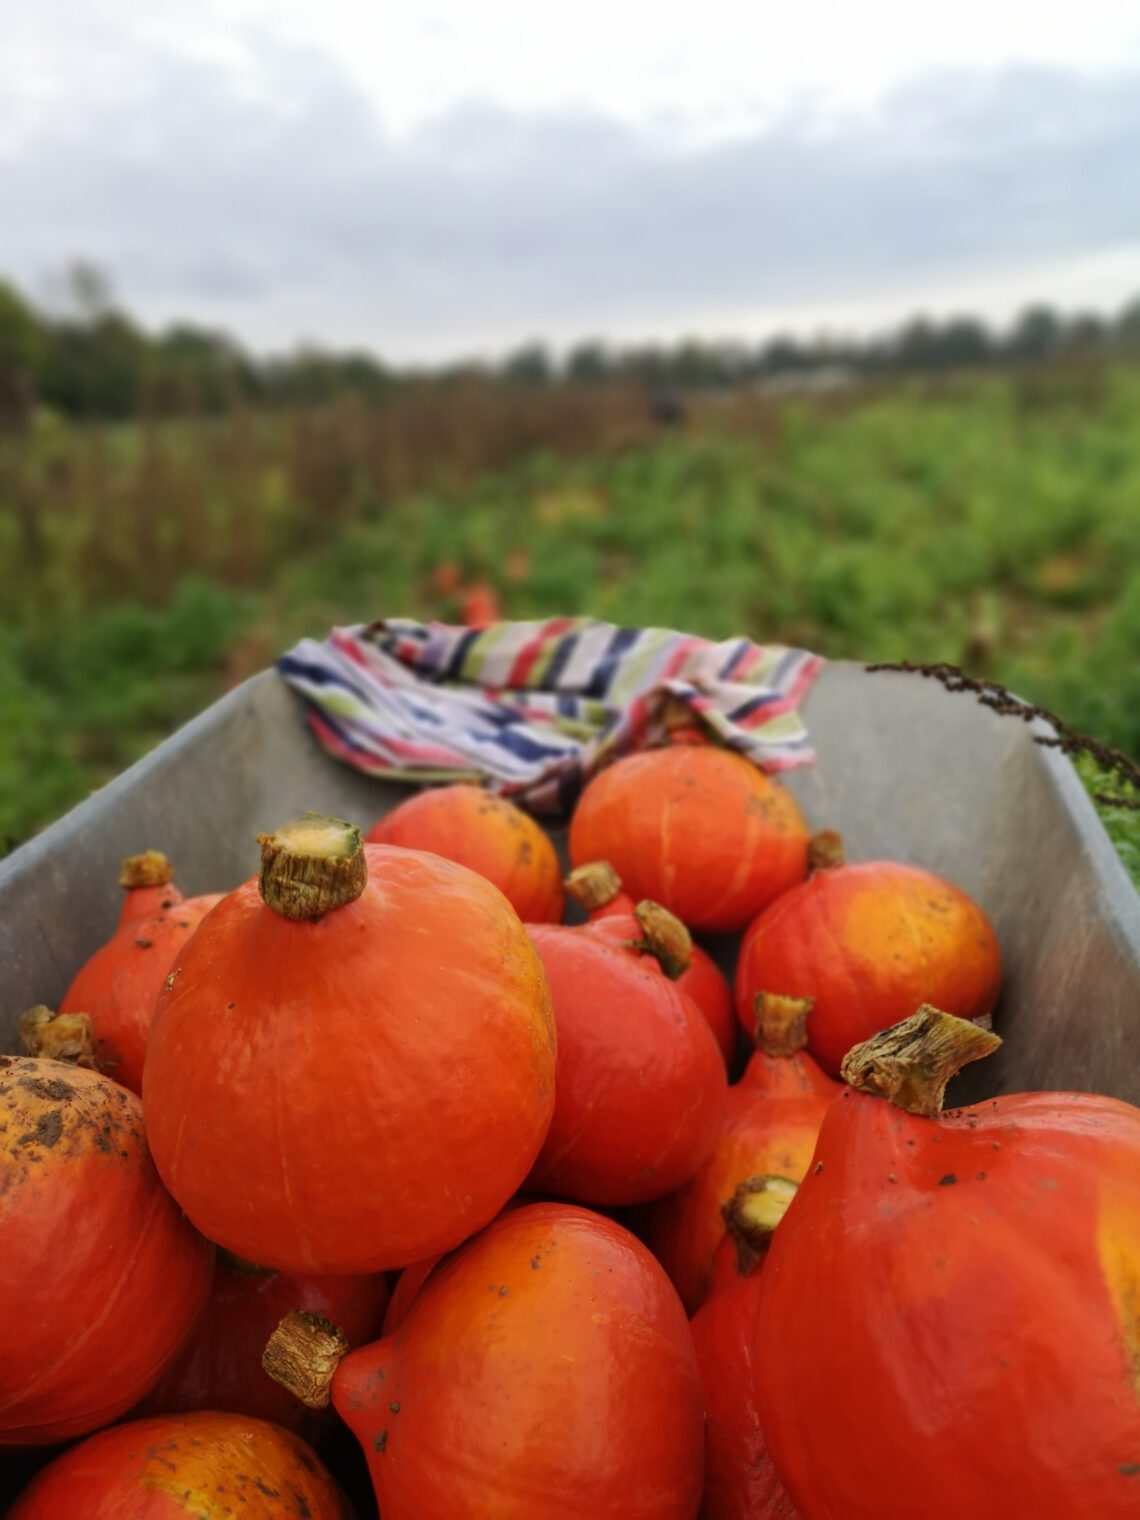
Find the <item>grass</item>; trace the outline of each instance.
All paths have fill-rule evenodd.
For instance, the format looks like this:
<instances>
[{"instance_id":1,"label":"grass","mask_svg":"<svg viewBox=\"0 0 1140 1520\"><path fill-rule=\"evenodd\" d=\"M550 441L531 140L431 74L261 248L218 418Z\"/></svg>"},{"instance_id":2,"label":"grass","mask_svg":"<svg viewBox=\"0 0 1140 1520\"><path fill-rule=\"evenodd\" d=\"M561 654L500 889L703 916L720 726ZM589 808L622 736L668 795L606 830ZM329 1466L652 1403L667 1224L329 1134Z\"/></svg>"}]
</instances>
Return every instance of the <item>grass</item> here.
<instances>
[{"instance_id":1,"label":"grass","mask_svg":"<svg viewBox=\"0 0 1140 1520\"><path fill-rule=\"evenodd\" d=\"M698 406L682 432L652 435L628 396L574 400L565 416L552 396L525 417L513 447L508 417L485 400L452 398L446 423L423 404L413 419L347 405L287 420L250 418L94 435L50 423L29 446L0 452L0 595L11 612L0 634L0 837L16 843L107 779L234 681L262 666L301 635L385 614L454 617L458 608L433 588L442 562L495 585L508 617L574 610L621 622L667 624L722 638L741 633L861 660L951 661L1055 710L1072 725L1132 754L1140 753L1140 370L1120 366L1076 374L994 376L779 402L744 397ZM1125 861L1140 878L1140 815L1120 807L1103 813Z\"/></svg>"}]
</instances>

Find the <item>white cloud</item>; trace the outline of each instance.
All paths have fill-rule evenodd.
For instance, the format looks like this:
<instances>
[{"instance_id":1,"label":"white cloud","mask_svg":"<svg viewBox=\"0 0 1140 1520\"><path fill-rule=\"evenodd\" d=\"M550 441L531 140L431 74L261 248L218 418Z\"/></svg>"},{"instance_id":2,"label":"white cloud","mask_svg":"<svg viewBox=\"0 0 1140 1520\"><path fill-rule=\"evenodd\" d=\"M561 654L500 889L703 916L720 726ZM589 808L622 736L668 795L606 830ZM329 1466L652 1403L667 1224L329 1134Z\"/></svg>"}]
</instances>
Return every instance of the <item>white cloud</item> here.
<instances>
[{"instance_id":1,"label":"white cloud","mask_svg":"<svg viewBox=\"0 0 1140 1520\"><path fill-rule=\"evenodd\" d=\"M401 6L399 27L358 18L355 71L345 53L345 0L326 0L320 37L295 0L272 22L260 0L211 0L197 11L129 7L114 0L54 0L54 66L35 68L40 10L0 36L0 74L12 83L0 140L0 203L8 208L1 270L33 288L73 255L93 257L112 271L127 305L153 322L181 315L224 324L258 346L309 338L372 346L396 358L500 347L528 336L668 334L686 329L757 334L783 320L862 324L955 300L1000 315L1022 294L1116 303L1131 288L1129 252L1140 247L1140 68L1092 69L1099 48L1123 35L1121 13L1093 4L1075 65L906 70L921 39L908 10L895 31L860 7L872 44L843 19L810 49L808 23L782 15L771 39L730 30L758 12L707 0L700 20L717 47L689 47L671 18L613 5L607 47L596 36L605 8L580 6L538 60L538 27L528 7L469 8ZM705 102L732 100L732 80L762 104L738 112L731 132L681 130ZM1043 22L1033 43L1043 53L1073 39ZM962 25L958 52L981 49L981 33ZM828 86L802 97L812 67ZM642 68L620 63L640 38ZM847 82L838 76L842 47L851 48ZM509 31L520 51L508 65L503 39ZM676 119L666 131L657 120L668 103ZM878 71L855 67L872 49Z\"/></svg>"}]
</instances>

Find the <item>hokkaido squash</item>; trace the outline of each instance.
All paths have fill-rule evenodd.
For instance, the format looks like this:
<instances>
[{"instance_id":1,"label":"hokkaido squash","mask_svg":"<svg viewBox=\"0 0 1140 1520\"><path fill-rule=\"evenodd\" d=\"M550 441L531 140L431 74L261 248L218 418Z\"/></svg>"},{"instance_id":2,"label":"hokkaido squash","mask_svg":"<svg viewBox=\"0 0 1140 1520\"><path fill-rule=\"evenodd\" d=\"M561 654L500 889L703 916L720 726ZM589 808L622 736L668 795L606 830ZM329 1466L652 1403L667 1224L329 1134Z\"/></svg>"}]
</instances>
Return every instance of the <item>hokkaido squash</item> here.
<instances>
[{"instance_id":1,"label":"hokkaido squash","mask_svg":"<svg viewBox=\"0 0 1140 1520\"><path fill-rule=\"evenodd\" d=\"M741 1183L752 1174L774 1174L799 1182L809 1169L820 1126L831 1103L843 1090L841 1085L830 1079L802 1049L804 1007L774 998L765 1011L760 1046L752 1056L739 1083L729 1087L722 1123L710 1157L690 1181L649 1209L641 1233L668 1273L690 1314L695 1313L708 1295L716 1249L725 1229L721 1212Z\"/></svg>"},{"instance_id":2,"label":"hokkaido squash","mask_svg":"<svg viewBox=\"0 0 1140 1520\"><path fill-rule=\"evenodd\" d=\"M700 1503L703 1457L703 1413L695 1353L683 1310L659 1266L637 1240L615 1223L572 1205L543 1203L522 1207L503 1216L437 1267L418 1292L400 1329L390 1338L347 1355L328 1323L295 1316L286 1321L267 1350L266 1367L313 1403L331 1402L362 1443L384 1520L582 1520L694 1520Z\"/></svg>"},{"instance_id":3,"label":"hokkaido squash","mask_svg":"<svg viewBox=\"0 0 1140 1520\"><path fill-rule=\"evenodd\" d=\"M626 756L601 771L585 789L570 823L569 848L572 865L608 859L631 896L660 902L693 930L718 932L740 930L771 901L806 876L808 830L790 793L741 756L716 746L683 743Z\"/></svg>"},{"instance_id":4,"label":"hokkaido squash","mask_svg":"<svg viewBox=\"0 0 1140 1520\"><path fill-rule=\"evenodd\" d=\"M119 881L125 893L116 933L85 963L68 988L59 1006L60 1015L85 1014L90 1018L96 1067L139 1094L149 1029L163 984L182 948L221 896L215 894L185 899L172 882L173 869L166 857L155 850L123 860ZM51 1055L49 1043L30 1045L31 1054ZM51 1041L55 1031L42 1029L40 1042Z\"/></svg>"},{"instance_id":5,"label":"hokkaido squash","mask_svg":"<svg viewBox=\"0 0 1140 1520\"><path fill-rule=\"evenodd\" d=\"M298 1308L336 1321L354 1348L377 1337L390 1293L384 1274L361 1276L302 1276L265 1270L219 1251L210 1296L185 1347L134 1412L137 1417L208 1410L233 1412L265 1420L316 1440L322 1424L263 1371L260 1360L267 1339L285 1314Z\"/></svg>"},{"instance_id":6,"label":"hokkaido squash","mask_svg":"<svg viewBox=\"0 0 1140 1520\"><path fill-rule=\"evenodd\" d=\"M564 911L561 869L553 844L536 822L514 804L471 784L461 783L419 792L379 820L367 836L367 841L432 852L469 868L498 886L524 922L560 922Z\"/></svg>"},{"instance_id":7,"label":"hokkaido squash","mask_svg":"<svg viewBox=\"0 0 1140 1520\"><path fill-rule=\"evenodd\" d=\"M605 937L631 948L638 954L653 954L664 970L697 1004L714 1034L727 1068L732 1064L737 1044L737 1031L732 990L712 958L692 941L683 925L679 943L659 935L660 915L654 904L635 904L622 888L620 880L608 862L596 860L574 870L566 880L566 892L587 911L589 926Z\"/></svg>"},{"instance_id":8,"label":"hokkaido squash","mask_svg":"<svg viewBox=\"0 0 1140 1520\"><path fill-rule=\"evenodd\" d=\"M432 855L386 846L362 847L359 831L342 822L309 815L262 839L262 874L224 898L189 945L159 1002L144 1073L144 1108L155 1161L169 1189L206 1235L235 1254L285 1272L359 1274L399 1267L451 1248L491 1219L522 1181L538 1153L553 1114L555 1035L548 988L539 959L517 916L496 888L466 868Z\"/></svg>"},{"instance_id":9,"label":"hokkaido squash","mask_svg":"<svg viewBox=\"0 0 1140 1520\"><path fill-rule=\"evenodd\" d=\"M835 1101L822 1126L815 1163L776 1233L762 1275L753 1366L758 1407L773 1460L795 1503L808 1515L858 1520L1011 1520L1134 1520L1140 1504L1140 1109L1095 1094L1014 1093L962 1110L938 1115L945 1080L959 1065L1001 1042L973 1025L926 1009L848 1055L843 1072L861 1088Z\"/></svg>"},{"instance_id":10,"label":"hokkaido squash","mask_svg":"<svg viewBox=\"0 0 1140 1520\"><path fill-rule=\"evenodd\" d=\"M350 1511L332 1479L313 1452L297 1437L266 1422L226 1413L208 1412L141 1419L100 1432L59 1456L35 1478L7 1514L7 1520L186 1520L190 1517L216 1517L227 1520L351 1520Z\"/></svg>"},{"instance_id":11,"label":"hokkaido squash","mask_svg":"<svg viewBox=\"0 0 1140 1520\"><path fill-rule=\"evenodd\" d=\"M752 1035L755 1001L761 991L813 1000L808 1022L808 1046L815 1059L834 1076L849 1048L907 1017L925 1002L968 1020L991 1014L1001 982L1001 957L996 937L987 916L964 892L929 871L889 861L851 865L838 864L815 870L807 881L787 892L750 926L741 947L736 984L738 1018L748 1034Z\"/></svg>"},{"instance_id":12,"label":"hokkaido squash","mask_svg":"<svg viewBox=\"0 0 1140 1520\"><path fill-rule=\"evenodd\" d=\"M0 1317L4 1323L0 1353L0 1445L52 1444L79 1436L124 1414L156 1380L188 1337L209 1290L214 1249L193 1230L161 1184L148 1153L139 1099L98 1072L30 1058L0 1056Z\"/></svg>"},{"instance_id":13,"label":"hokkaido squash","mask_svg":"<svg viewBox=\"0 0 1140 1520\"><path fill-rule=\"evenodd\" d=\"M696 1005L649 960L647 964L589 929L536 925L529 929L550 983L558 1035L556 1093L553 1120L527 1186L587 1203L621 1205L644 1202L677 1188L697 1171L711 1150L720 1123L727 1089L724 1065L714 1038Z\"/></svg>"},{"instance_id":14,"label":"hokkaido squash","mask_svg":"<svg viewBox=\"0 0 1140 1520\"><path fill-rule=\"evenodd\" d=\"M726 1231L716 1252L712 1290L707 1301L690 1323L701 1374L706 1414L705 1478L701 1520L798 1520L799 1514L774 1470L763 1434L753 1383L753 1357L761 1271L770 1241L796 1189L787 1179L757 1176L743 1182L725 1208Z\"/></svg>"}]
</instances>

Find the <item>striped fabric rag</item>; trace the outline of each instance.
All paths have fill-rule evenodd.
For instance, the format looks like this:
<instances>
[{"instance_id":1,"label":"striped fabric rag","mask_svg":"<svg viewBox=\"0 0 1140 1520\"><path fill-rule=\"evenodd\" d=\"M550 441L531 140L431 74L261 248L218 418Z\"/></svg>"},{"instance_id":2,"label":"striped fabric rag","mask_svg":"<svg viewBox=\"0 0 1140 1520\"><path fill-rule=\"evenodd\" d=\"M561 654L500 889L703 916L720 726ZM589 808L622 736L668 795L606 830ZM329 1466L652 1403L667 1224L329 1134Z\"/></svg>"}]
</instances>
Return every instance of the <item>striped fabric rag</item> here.
<instances>
[{"instance_id":1,"label":"striped fabric rag","mask_svg":"<svg viewBox=\"0 0 1140 1520\"><path fill-rule=\"evenodd\" d=\"M327 751L353 767L385 779L413 782L476 780L541 812L565 812L588 776L615 754L653 744L681 721L705 727L713 738L771 772L813 763L814 755L798 708L823 661L809 652L737 639L719 644L666 629L621 627L585 618L559 618L540 622L501 622L480 630L397 619L333 630L324 642L305 639L277 662L284 679L307 701L310 726Z\"/></svg>"}]
</instances>

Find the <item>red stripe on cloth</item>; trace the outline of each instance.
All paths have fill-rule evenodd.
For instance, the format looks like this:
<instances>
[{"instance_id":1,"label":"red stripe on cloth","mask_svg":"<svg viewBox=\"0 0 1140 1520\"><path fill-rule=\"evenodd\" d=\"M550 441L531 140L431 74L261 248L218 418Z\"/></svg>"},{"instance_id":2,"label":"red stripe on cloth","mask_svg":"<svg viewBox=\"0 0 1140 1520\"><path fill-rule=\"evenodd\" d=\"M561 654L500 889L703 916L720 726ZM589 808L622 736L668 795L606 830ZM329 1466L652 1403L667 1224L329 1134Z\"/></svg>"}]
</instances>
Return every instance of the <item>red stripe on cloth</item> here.
<instances>
[{"instance_id":1,"label":"red stripe on cloth","mask_svg":"<svg viewBox=\"0 0 1140 1520\"><path fill-rule=\"evenodd\" d=\"M391 762L345 740L336 729L315 710L310 709L308 716L309 725L321 743L328 751L355 768L371 772L382 772L392 769Z\"/></svg>"},{"instance_id":2,"label":"red stripe on cloth","mask_svg":"<svg viewBox=\"0 0 1140 1520\"><path fill-rule=\"evenodd\" d=\"M399 758L466 769L473 768L473 763L455 750L426 743L400 739L386 736L384 743L386 748Z\"/></svg>"},{"instance_id":3,"label":"red stripe on cloth","mask_svg":"<svg viewBox=\"0 0 1140 1520\"><path fill-rule=\"evenodd\" d=\"M535 635L525 643L516 656L507 677L506 685L511 688L524 687L530 673L536 662L550 640L562 635L573 625L574 619L564 617L552 619L545 623Z\"/></svg>"},{"instance_id":4,"label":"red stripe on cloth","mask_svg":"<svg viewBox=\"0 0 1140 1520\"><path fill-rule=\"evenodd\" d=\"M673 677L683 666L689 655L695 650L705 647L707 641L694 637L690 637L682 640L655 678L657 682L663 682Z\"/></svg>"},{"instance_id":5,"label":"red stripe on cloth","mask_svg":"<svg viewBox=\"0 0 1140 1520\"><path fill-rule=\"evenodd\" d=\"M780 697L766 703L750 714L731 720L734 726L744 730L759 728L768 721L798 708L807 689L823 664L822 657L813 657L798 674L791 688Z\"/></svg>"},{"instance_id":6,"label":"red stripe on cloth","mask_svg":"<svg viewBox=\"0 0 1140 1520\"><path fill-rule=\"evenodd\" d=\"M333 629L329 641L337 649L359 666L367 668L369 663L354 638Z\"/></svg>"}]
</instances>

